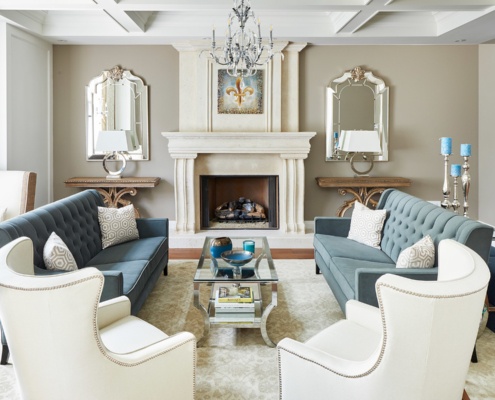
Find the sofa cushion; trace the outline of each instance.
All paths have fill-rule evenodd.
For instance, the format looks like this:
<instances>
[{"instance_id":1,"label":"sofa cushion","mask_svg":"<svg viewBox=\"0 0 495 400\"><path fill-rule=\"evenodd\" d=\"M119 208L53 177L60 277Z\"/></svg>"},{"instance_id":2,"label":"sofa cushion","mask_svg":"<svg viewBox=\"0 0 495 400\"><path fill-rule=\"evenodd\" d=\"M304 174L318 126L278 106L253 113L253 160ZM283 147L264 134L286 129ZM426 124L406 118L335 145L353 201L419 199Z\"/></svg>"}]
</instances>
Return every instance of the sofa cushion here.
<instances>
[{"instance_id":1,"label":"sofa cushion","mask_svg":"<svg viewBox=\"0 0 495 400\"><path fill-rule=\"evenodd\" d=\"M154 257L159 252L163 253L168 251L168 240L164 237L152 237L148 238L143 238L116 245L103 250L90 260L85 266L93 266L101 264L105 264L130 261L143 260L148 260Z\"/></svg>"},{"instance_id":2,"label":"sofa cushion","mask_svg":"<svg viewBox=\"0 0 495 400\"><path fill-rule=\"evenodd\" d=\"M102 249L132 240L139 239L139 234L136 223L135 216L134 207L132 204L121 208L116 208L98 207L98 218L100 226L102 238Z\"/></svg>"},{"instance_id":3,"label":"sofa cushion","mask_svg":"<svg viewBox=\"0 0 495 400\"><path fill-rule=\"evenodd\" d=\"M329 262L330 258L335 257L349 257L352 255L352 259L389 264L395 264L395 262L382 251L360 243L355 242L343 237L321 234L315 234L314 239L314 247L326 261L324 262Z\"/></svg>"},{"instance_id":4,"label":"sofa cushion","mask_svg":"<svg viewBox=\"0 0 495 400\"><path fill-rule=\"evenodd\" d=\"M434 266L435 258L435 249L433 241L429 235L427 235L422 239L417 242L413 245L403 250L400 254L397 261L397 268L430 268Z\"/></svg>"},{"instance_id":5,"label":"sofa cushion","mask_svg":"<svg viewBox=\"0 0 495 400\"><path fill-rule=\"evenodd\" d=\"M335 257L330 264L330 270L340 287L349 300L355 298L356 284L356 270L364 268L382 268L392 266L394 265L392 261L388 262L372 262L365 260L357 260L352 258L342 257Z\"/></svg>"},{"instance_id":6,"label":"sofa cushion","mask_svg":"<svg viewBox=\"0 0 495 400\"><path fill-rule=\"evenodd\" d=\"M124 243L107 248L103 250L88 262L87 266L95 267L102 271L118 271L122 272L123 278L123 292L130 300L133 305L145 288L148 281L162 260L163 255L168 252L168 243L167 238L161 237L150 237Z\"/></svg>"},{"instance_id":7,"label":"sofa cushion","mask_svg":"<svg viewBox=\"0 0 495 400\"><path fill-rule=\"evenodd\" d=\"M347 238L380 250L381 233L386 216L386 210L372 210L358 202L354 202L354 209L351 218L350 230Z\"/></svg>"},{"instance_id":8,"label":"sofa cushion","mask_svg":"<svg viewBox=\"0 0 495 400\"><path fill-rule=\"evenodd\" d=\"M43 252L43 258L46 268L49 270L74 271L78 269L77 265L71 252L67 246L59 236L53 231L45 244Z\"/></svg>"}]
</instances>

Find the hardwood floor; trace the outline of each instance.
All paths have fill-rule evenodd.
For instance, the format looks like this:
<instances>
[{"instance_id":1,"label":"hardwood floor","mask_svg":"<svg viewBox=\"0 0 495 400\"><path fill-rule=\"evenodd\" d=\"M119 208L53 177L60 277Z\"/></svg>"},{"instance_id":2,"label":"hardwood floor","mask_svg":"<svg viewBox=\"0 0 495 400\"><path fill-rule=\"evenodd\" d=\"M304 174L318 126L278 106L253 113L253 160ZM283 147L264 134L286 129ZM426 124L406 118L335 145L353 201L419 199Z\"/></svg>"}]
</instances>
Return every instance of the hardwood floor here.
<instances>
[{"instance_id":1,"label":"hardwood floor","mask_svg":"<svg viewBox=\"0 0 495 400\"><path fill-rule=\"evenodd\" d=\"M314 259L314 253L313 249L300 249L296 248L292 249L271 249L272 257L275 259ZM169 259L199 259L201 253L201 249L199 248L190 249L186 248L176 248L174 249L169 249Z\"/></svg>"}]
</instances>

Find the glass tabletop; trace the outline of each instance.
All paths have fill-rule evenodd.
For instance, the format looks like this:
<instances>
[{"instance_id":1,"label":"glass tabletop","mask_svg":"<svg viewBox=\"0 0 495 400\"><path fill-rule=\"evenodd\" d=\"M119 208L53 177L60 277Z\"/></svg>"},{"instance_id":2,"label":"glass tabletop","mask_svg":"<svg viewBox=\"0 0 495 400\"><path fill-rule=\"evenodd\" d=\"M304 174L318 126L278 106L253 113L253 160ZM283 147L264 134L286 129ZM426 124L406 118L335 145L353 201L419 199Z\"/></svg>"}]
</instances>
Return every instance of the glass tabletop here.
<instances>
[{"instance_id":1,"label":"glass tabletop","mask_svg":"<svg viewBox=\"0 0 495 400\"><path fill-rule=\"evenodd\" d=\"M252 259L247 263L241 266L232 265L220 257L216 258L211 256L210 249L210 243L214 236L207 236L205 240L194 279L195 282L224 282L228 281L251 282L261 282L278 281L278 277L276 272L268 243L267 238L263 236L255 237L230 237L232 244L232 250L243 250L243 242L246 240L251 240L255 242L255 251Z\"/></svg>"}]
</instances>

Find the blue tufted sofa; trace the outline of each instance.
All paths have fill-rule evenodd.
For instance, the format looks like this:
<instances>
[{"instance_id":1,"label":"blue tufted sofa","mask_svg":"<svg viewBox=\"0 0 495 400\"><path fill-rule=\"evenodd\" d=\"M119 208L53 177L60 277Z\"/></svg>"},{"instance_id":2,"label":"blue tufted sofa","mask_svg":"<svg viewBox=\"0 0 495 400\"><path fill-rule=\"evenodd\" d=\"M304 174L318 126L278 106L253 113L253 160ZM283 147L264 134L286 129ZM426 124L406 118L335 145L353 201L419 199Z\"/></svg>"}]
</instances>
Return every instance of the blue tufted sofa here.
<instances>
[{"instance_id":1,"label":"blue tufted sofa","mask_svg":"<svg viewBox=\"0 0 495 400\"><path fill-rule=\"evenodd\" d=\"M388 210L382 233L381 250L347 239L351 218L327 217L315 217L314 249L317 272L322 273L340 305L341 309L345 312L345 303L352 298L365 303L377 306L375 283L382 274L390 273L421 280L436 280L438 268L436 256L434 269L396 268L395 264L401 251L415 243L426 235L431 235L436 247L441 239L451 238L466 245L478 253L484 260L488 261L493 231L492 227L447 211L428 202L394 189L387 189L382 195L376 208Z\"/></svg>"},{"instance_id":2,"label":"blue tufted sofa","mask_svg":"<svg viewBox=\"0 0 495 400\"><path fill-rule=\"evenodd\" d=\"M132 314L136 315L152 290L162 271L167 275L168 257L168 218L142 218L136 220L140 239L102 249L97 207L106 207L98 191L90 189L73 195L0 223L0 247L21 236L27 236L33 241L35 274L61 273L46 270L43 260L43 248L48 238L53 231L57 233L70 249L79 268L90 266L99 269L104 274L105 280L101 301L124 295L130 299ZM2 342L4 346L1 363L6 363L5 346L6 342L2 331Z\"/></svg>"}]
</instances>

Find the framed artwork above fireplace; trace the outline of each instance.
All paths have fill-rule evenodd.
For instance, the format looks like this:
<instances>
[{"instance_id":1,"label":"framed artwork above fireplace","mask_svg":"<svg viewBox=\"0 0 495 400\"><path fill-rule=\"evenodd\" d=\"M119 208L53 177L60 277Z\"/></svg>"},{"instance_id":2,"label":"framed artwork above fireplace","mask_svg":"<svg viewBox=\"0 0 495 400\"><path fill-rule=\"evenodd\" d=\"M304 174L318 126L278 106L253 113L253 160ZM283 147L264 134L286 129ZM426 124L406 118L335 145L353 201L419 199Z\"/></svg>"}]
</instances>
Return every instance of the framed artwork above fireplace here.
<instances>
[{"instance_id":1,"label":"framed artwork above fireplace","mask_svg":"<svg viewBox=\"0 0 495 400\"><path fill-rule=\"evenodd\" d=\"M219 69L218 72L217 109L219 114L263 114L263 108L264 71L259 69L255 75L248 77L235 77L228 74L226 69Z\"/></svg>"}]
</instances>

